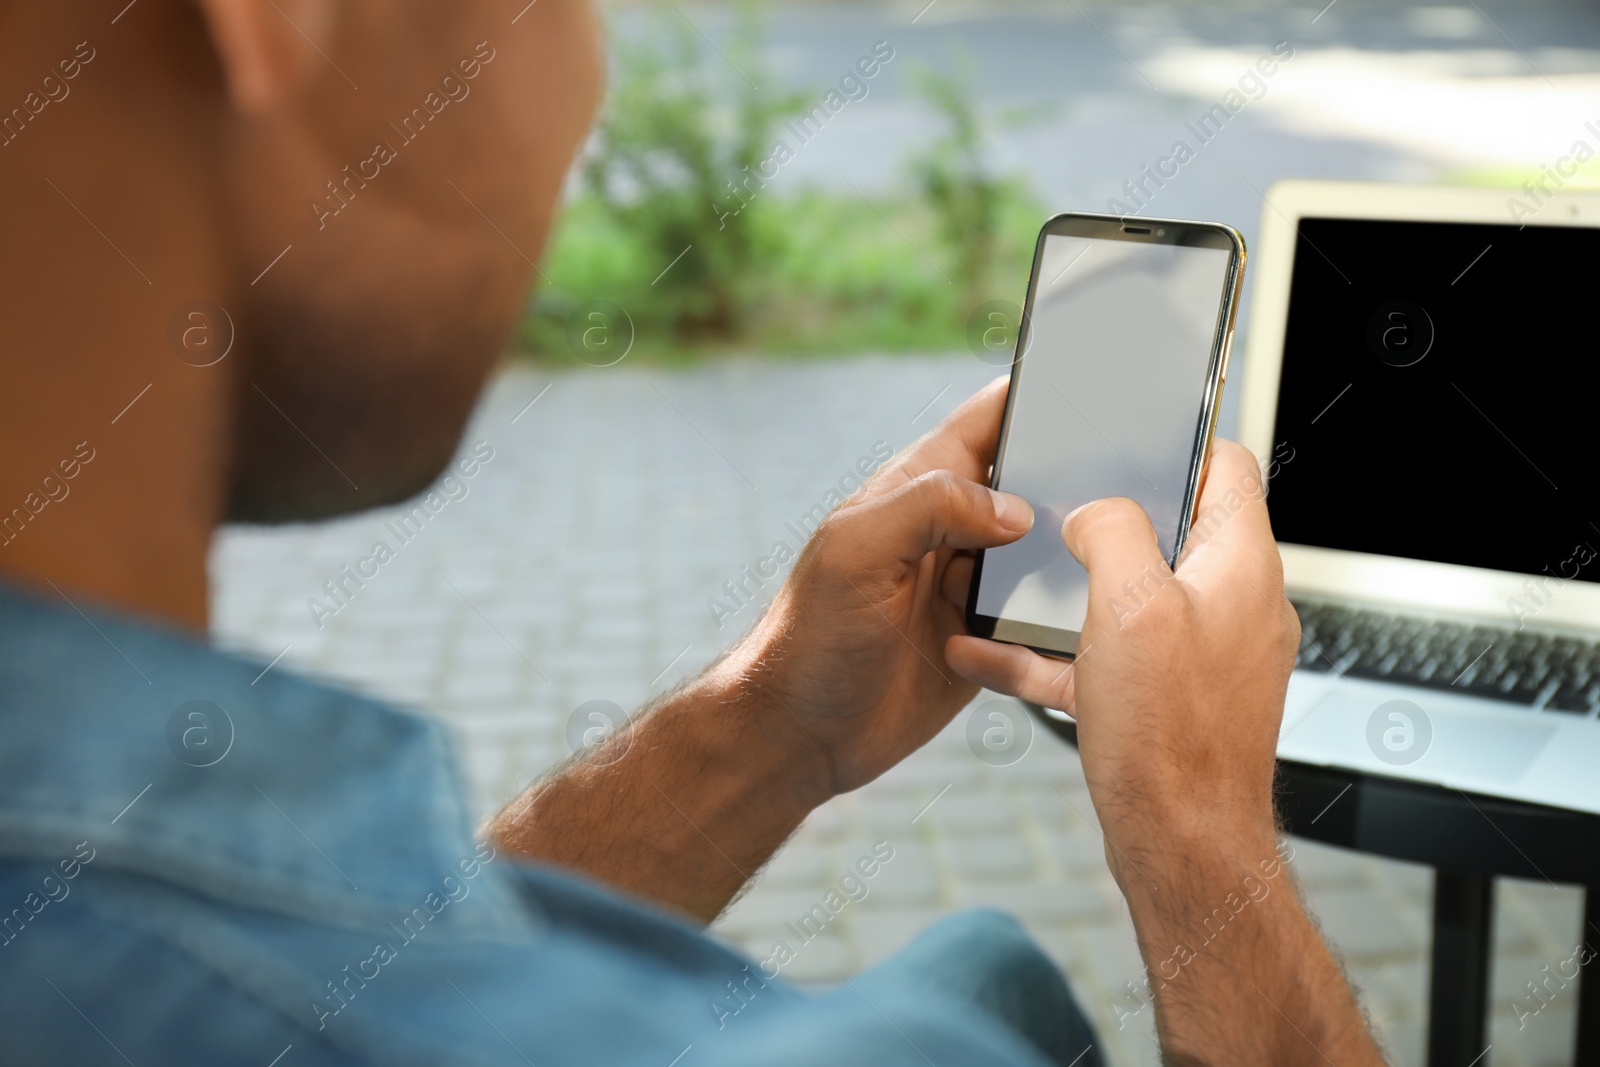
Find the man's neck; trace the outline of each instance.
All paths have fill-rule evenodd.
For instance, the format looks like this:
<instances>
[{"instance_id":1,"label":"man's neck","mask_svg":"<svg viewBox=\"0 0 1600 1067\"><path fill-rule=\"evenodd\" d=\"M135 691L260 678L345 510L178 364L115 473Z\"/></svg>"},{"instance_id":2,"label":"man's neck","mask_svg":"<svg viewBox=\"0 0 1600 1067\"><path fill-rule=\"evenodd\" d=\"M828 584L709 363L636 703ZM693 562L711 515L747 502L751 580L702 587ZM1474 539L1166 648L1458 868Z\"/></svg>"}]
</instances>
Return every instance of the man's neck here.
<instances>
[{"instance_id":1,"label":"man's neck","mask_svg":"<svg viewBox=\"0 0 1600 1067\"><path fill-rule=\"evenodd\" d=\"M79 604L99 603L203 630L208 622L207 555L211 534L224 509L229 459L225 429L234 390L229 360L203 369L181 361L168 344L168 324L178 306L198 298L227 303L225 263L205 235L215 196L183 173L204 174L206 168L171 166L186 150L172 127L194 119L175 92L172 113L131 125L116 112L122 84L149 73L136 65L150 58L128 35L156 31L133 19L117 39L89 27L74 33L65 19L22 19L14 8L0 52L0 69L52 75L53 98L0 151L0 321L5 323L0 362L0 577ZM100 157L126 161L114 173L90 163L87 145Z\"/></svg>"}]
</instances>

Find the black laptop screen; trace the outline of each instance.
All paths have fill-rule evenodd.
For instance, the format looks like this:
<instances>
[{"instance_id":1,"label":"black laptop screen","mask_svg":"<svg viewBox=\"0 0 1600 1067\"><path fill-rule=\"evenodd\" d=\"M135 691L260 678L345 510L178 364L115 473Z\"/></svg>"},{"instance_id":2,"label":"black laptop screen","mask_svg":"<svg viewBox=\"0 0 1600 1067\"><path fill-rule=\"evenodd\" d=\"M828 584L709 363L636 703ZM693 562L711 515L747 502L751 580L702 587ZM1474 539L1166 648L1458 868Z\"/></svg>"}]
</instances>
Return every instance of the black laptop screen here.
<instances>
[{"instance_id":1,"label":"black laptop screen","mask_svg":"<svg viewBox=\"0 0 1600 1067\"><path fill-rule=\"evenodd\" d=\"M1574 227L1315 219L1301 220L1294 262L1276 420L1269 508L1277 538L1285 543L1600 582L1600 421L1595 322L1600 311L1600 230Z\"/></svg>"}]
</instances>

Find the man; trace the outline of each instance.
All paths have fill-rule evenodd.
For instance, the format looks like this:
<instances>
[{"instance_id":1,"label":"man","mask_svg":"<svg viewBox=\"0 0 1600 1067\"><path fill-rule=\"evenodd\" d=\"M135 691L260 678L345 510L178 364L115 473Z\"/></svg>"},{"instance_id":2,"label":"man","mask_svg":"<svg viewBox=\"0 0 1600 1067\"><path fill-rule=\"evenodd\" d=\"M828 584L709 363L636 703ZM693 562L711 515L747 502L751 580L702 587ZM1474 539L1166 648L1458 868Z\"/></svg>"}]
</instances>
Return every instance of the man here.
<instances>
[{"instance_id":1,"label":"man","mask_svg":"<svg viewBox=\"0 0 1600 1067\"><path fill-rule=\"evenodd\" d=\"M1028 504L983 485L1003 403L1003 382L982 391L824 522L765 617L702 676L640 714L630 732L533 786L473 840L439 728L362 698L207 649L206 547L220 521L302 521L410 497L441 472L519 308L564 175L596 105L600 66L594 16L580 1L120 0L107 4L0 6L3 91L0 221L6 356L0 368L0 569L0 1060L41 1063L797 1063L1095 1063L1090 1037L1060 975L1009 920L987 912L939 925L898 959L825 995L803 995L700 933L817 804L872 780L932 737L983 686L1077 712L1087 782L1150 969L1163 1051L1170 1063L1379 1063L1349 988L1291 892L1252 892L1279 871L1272 807L1273 746L1298 625L1287 605L1253 460L1236 445L1218 447L1201 507L1226 498L1235 516L1197 546L1149 605L1121 626L1099 607L1145 566L1166 575L1148 520L1131 501L1102 501L1068 517L1062 536L1091 572L1090 656L1075 668L964 635L960 613L974 549L1013 541L1032 525ZM1236 917L1226 936L1195 952L1188 924L1225 906ZM213 757L188 731L212 729L225 709L229 748ZM746 1006L730 1023L705 1008L731 990Z\"/></svg>"}]
</instances>

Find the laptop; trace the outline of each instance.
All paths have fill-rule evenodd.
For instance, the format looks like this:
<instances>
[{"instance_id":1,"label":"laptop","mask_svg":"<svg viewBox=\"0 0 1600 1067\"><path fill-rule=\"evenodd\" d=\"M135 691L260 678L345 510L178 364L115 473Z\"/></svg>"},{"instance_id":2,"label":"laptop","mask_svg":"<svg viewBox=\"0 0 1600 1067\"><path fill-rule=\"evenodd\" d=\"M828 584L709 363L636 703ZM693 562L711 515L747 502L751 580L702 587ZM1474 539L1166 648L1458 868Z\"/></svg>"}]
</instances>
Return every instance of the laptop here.
<instances>
[{"instance_id":1,"label":"laptop","mask_svg":"<svg viewBox=\"0 0 1600 1067\"><path fill-rule=\"evenodd\" d=\"M1600 192L1445 188L1372 183L1289 181L1266 193L1241 398L1239 437L1261 457L1269 484L1268 505L1303 634L1279 741L1279 757L1600 814L1600 352L1595 343L1600 265Z\"/></svg>"}]
</instances>

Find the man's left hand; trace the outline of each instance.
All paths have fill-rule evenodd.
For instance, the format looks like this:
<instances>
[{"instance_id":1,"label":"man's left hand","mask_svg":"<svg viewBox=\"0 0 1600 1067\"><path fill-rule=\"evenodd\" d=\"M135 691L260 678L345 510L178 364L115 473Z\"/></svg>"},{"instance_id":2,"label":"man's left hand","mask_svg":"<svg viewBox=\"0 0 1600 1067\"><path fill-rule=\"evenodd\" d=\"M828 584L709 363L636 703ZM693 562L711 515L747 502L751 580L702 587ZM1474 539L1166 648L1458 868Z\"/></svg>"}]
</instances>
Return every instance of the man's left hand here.
<instances>
[{"instance_id":1,"label":"man's left hand","mask_svg":"<svg viewBox=\"0 0 1600 1067\"><path fill-rule=\"evenodd\" d=\"M963 615L974 550L1013 542L1030 530L1034 513L1023 498L987 488L1006 395L1006 379L998 379L971 398L924 438L900 454L820 524L767 613L730 657L761 692L762 731L783 737L819 759L828 795L850 791L872 780L930 740L979 690L948 667L943 650L949 636L966 633Z\"/></svg>"}]
</instances>

